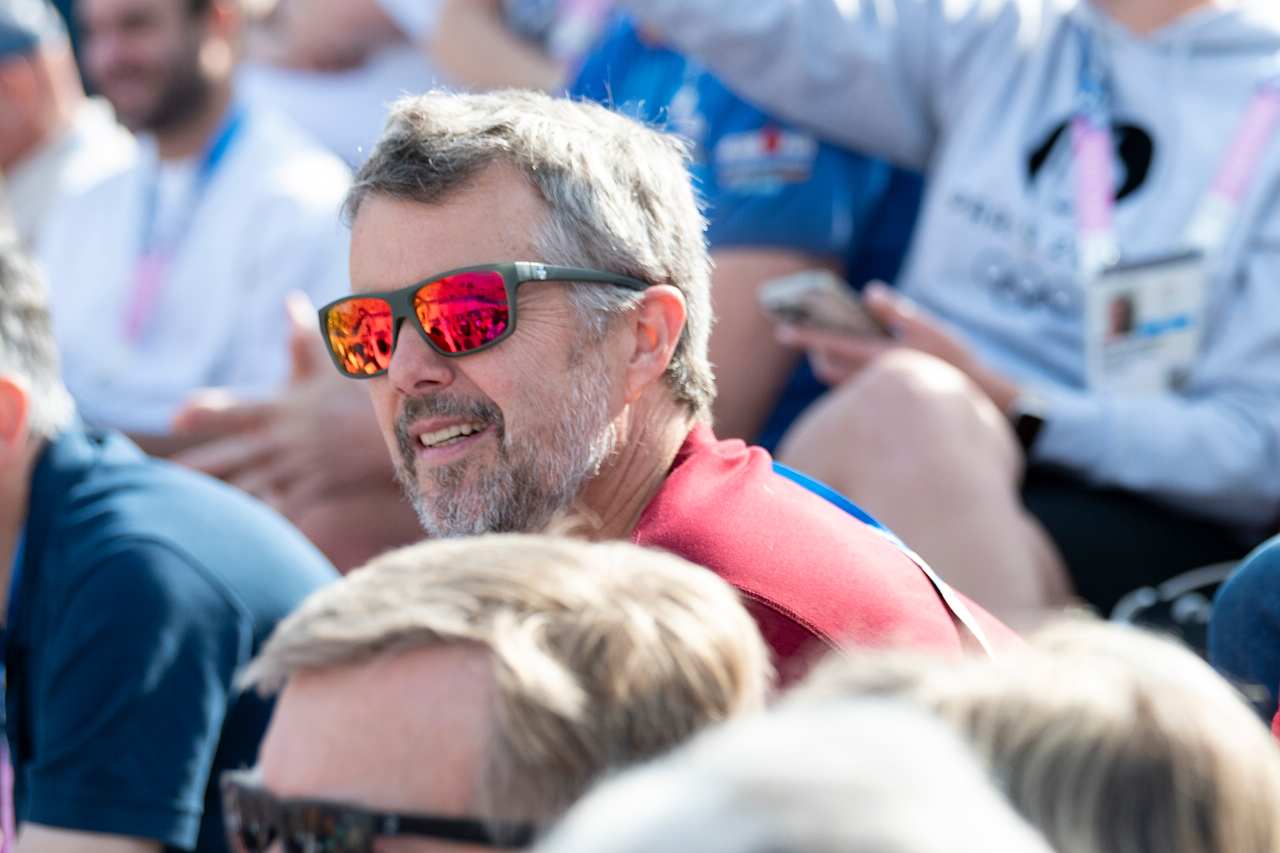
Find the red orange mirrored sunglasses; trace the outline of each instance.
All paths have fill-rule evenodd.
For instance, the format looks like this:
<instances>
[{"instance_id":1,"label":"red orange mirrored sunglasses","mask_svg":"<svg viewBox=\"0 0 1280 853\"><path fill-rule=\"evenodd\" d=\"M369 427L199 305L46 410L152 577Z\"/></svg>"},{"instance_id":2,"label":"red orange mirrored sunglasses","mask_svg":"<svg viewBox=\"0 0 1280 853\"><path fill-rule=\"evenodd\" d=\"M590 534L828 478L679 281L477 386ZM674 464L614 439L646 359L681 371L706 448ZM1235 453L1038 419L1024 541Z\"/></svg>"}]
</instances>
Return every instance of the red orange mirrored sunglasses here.
<instances>
[{"instance_id":1,"label":"red orange mirrored sunglasses","mask_svg":"<svg viewBox=\"0 0 1280 853\"><path fill-rule=\"evenodd\" d=\"M590 269L547 265L535 262L513 262L466 267L447 272L394 291L353 295L332 302L319 310L320 327L327 348L340 373L352 378L371 378L387 372L404 320L410 318L428 345L442 356L455 357L478 352L499 343L513 332L516 326L516 291L521 284L532 281L556 281L594 283L617 286L637 291L650 287L645 282L626 276Z\"/></svg>"}]
</instances>

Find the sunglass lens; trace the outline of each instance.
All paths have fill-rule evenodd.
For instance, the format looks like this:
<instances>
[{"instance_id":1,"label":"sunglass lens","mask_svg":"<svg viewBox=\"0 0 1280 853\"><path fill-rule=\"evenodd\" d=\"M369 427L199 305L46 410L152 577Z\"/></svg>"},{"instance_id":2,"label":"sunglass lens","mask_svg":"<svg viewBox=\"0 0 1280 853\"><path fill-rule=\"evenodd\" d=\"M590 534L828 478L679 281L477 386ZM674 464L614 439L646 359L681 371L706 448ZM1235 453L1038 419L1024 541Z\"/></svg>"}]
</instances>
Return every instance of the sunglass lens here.
<instances>
[{"instance_id":1,"label":"sunglass lens","mask_svg":"<svg viewBox=\"0 0 1280 853\"><path fill-rule=\"evenodd\" d=\"M423 330L440 351L449 354L460 354L472 351L495 341L507 331L510 318L510 311L503 276L497 271L481 271L454 275L428 283L418 290L414 297L414 309Z\"/></svg>"},{"instance_id":2,"label":"sunglass lens","mask_svg":"<svg viewBox=\"0 0 1280 853\"><path fill-rule=\"evenodd\" d=\"M394 341L394 326L392 309L389 303L379 298L361 298L357 297L340 302L328 309L325 316L325 331L326 343L343 372L351 376L369 376L383 373L389 367Z\"/></svg>"}]
</instances>

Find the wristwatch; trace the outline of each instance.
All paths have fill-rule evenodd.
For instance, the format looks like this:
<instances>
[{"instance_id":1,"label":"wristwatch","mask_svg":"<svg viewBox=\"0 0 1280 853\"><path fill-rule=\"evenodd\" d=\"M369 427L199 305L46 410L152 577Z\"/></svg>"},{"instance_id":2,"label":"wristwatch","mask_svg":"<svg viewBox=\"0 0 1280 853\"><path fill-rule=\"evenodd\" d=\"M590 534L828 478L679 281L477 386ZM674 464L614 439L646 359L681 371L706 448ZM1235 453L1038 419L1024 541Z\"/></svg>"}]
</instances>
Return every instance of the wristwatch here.
<instances>
[{"instance_id":1,"label":"wristwatch","mask_svg":"<svg viewBox=\"0 0 1280 853\"><path fill-rule=\"evenodd\" d=\"M1006 415L1025 454L1029 456L1046 423L1047 415L1047 406L1042 399L1032 394L1023 394L1016 396L1010 405Z\"/></svg>"}]
</instances>

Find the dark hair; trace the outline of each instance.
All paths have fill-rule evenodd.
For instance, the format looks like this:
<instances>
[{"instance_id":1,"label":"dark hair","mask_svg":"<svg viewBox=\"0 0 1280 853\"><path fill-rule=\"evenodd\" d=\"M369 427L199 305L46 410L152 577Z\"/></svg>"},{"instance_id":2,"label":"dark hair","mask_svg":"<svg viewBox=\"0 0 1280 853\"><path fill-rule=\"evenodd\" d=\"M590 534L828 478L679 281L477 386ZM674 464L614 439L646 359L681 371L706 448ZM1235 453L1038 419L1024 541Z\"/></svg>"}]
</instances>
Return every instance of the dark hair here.
<instances>
[{"instance_id":1,"label":"dark hair","mask_svg":"<svg viewBox=\"0 0 1280 853\"><path fill-rule=\"evenodd\" d=\"M70 397L62 383L59 373L59 360L51 323L45 286L37 268L24 254L14 239L0 236L0 374L17 374L31 385L30 429L35 434L50 438L67 425L74 412Z\"/></svg>"}]
</instances>

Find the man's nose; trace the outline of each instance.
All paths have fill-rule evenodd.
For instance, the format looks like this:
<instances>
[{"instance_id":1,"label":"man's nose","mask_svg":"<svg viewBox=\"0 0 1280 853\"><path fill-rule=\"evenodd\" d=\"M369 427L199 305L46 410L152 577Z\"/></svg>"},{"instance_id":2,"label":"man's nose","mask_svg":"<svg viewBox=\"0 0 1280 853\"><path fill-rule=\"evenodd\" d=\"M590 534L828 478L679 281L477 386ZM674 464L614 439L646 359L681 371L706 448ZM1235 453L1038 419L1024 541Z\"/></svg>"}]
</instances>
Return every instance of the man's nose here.
<instances>
[{"instance_id":1,"label":"man's nose","mask_svg":"<svg viewBox=\"0 0 1280 853\"><path fill-rule=\"evenodd\" d=\"M388 368L388 378L401 393L409 395L420 394L427 390L437 390L452 383L455 373L455 366L452 360L441 355L428 345L421 332L406 322L400 330Z\"/></svg>"}]
</instances>

